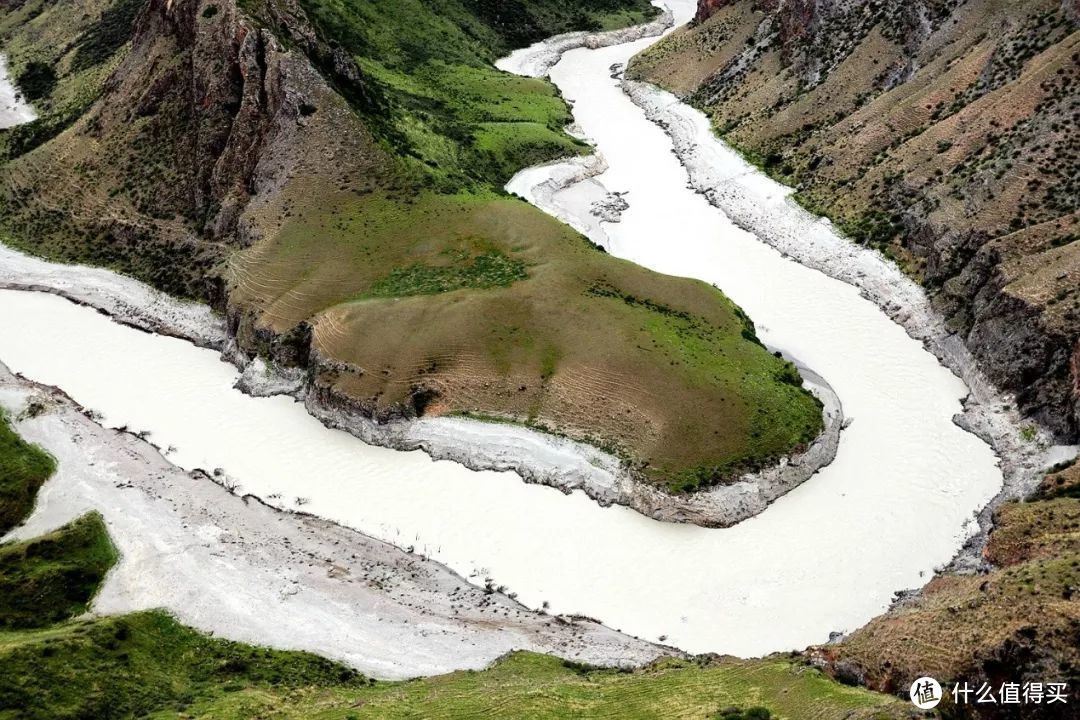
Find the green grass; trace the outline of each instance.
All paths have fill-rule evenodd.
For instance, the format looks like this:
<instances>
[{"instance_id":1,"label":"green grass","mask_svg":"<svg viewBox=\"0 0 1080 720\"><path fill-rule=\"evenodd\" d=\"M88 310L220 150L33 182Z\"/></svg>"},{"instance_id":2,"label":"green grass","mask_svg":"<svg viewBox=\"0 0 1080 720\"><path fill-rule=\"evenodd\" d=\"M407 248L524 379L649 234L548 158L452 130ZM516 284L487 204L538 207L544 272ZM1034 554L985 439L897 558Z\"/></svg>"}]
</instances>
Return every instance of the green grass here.
<instances>
[{"instance_id":1,"label":"green grass","mask_svg":"<svg viewBox=\"0 0 1080 720\"><path fill-rule=\"evenodd\" d=\"M487 65L451 64L441 58L426 59L421 65L402 68L388 64L385 58L357 57L360 67L381 84L383 92L391 101L392 124L405 140L400 150L408 171L445 192L500 187L521 167L582 152L585 146L562 131L570 119L569 110L552 85L544 80L506 75ZM479 57L468 60L479 64Z\"/></svg>"},{"instance_id":2,"label":"green grass","mask_svg":"<svg viewBox=\"0 0 1080 720\"><path fill-rule=\"evenodd\" d=\"M338 664L304 653L277 651L211 638L181 625L163 612L147 612L112 618L68 622L43 631L0 632L0 717L26 720L101 717L199 718L244 719L253 717L286 719L407 718L613 718L705 718L731 708L766 707L774 720L898 717L896 700L838 684L816 670L779 658L752 661L724 660L693 662L669 659L637 671L595 669L532 653L515 652L482 671L465 671L405 682L373 682ZM2 708L23 708L17 714Z\"/></svg>"},{"instance_id":3,"label":"green grass","mask_svg":"<svg viewBox=\"0 0 1080 720\"><path fill-rule=\"evenodd\" d=\"M146 612L117 617L73 621L35 632L0 632L0 718L38 719L146 717L155 714L173 718L194 703L218 702L252 693L275 692L284 697L298 688L333 688L337 693L365 686L367 681L357 673L334 662L310 654L270 650L211 638L184 626L162 612ZM252 716L233 710L232 717L247 718Z\"/></svg>"},{"instance_id":4,"label":"green grass","mask_svg":"<svg viewBox=\"0 0 1080 720\"><path fill-rule=\"evenodd\" d=\"M552 85L544 80L511 76L497 71L491 64L510 50L562 31L610 27L639 21L655 12L645 0L602 0L585 4L556 0L448 0L439 4L438 13L421 0L305 0L301 3L323 37L348 49L367 78L379 85L380 96L386 97L390 118L379 118L379 126L395 129L388 137L411 171L446 191L502 185L519 168L582 151L583 145L561 131L571 116Z\"/></svg>"},{"instance_id":5,"label":"green grass","mask_svg":"<svg viewBox=\"0 0 1080 720\"><path fill-rule=\"evenodd\" d=\"M482 289L508 286L527 277L525 266L521 260L511 259L498 250L490 250L482 254L474 255L461 251L442 253L449 256L450 265L433 265L418 263L392 270L388 275L372 284L368 295L372 297L399 297L440 293L469 288Z\"/></svg>"},{"instance_id":6,"label":"green grass","mask_svg":"<svg viewBox=\"0 0 1080 720\"><path fill-rule=\"evenodd\" d=\"M26 442L12 430L4 413L0 410L0 537L23 521L32 509L38 489L55 470L55 460L40 448Z\"/></svg>"},{"instance_id":7,"label":"green grass","mask_svg":"<svg viewBox=\"0 0 1080 720\"><path fill-rule=\"evenodd\" d=\"M105 575L117 558L100 515L91 513L50 534L22 542L0 545L0 629L43 627L81 613L85 610Z\"/></svg>"},{"instance_id":8,"label":"green grass","mask_svg":"<svg viewBox=\"0 0 1080 720\"><path fill-rule=\"evenodd\" d=\"M716 462L700 462L689 467L658 461L647 471L656 480L664 483L670 492L687 492L719 483L777 460L785 448L810 443L821 428L821 403L803 390L801 377L792 363L763 353L752 322L737 306L733 307L737 333L695 314L621 292L609 286L596 285L588 289L590 294L614 299L635 310L650 342L649 349L667 359L669 367L683 376L688 384L705 392L718 386L732 389L732 395L742 399L749 414L749 428L743 452L718 457ZM715 428L700 415L678 419L678 435L686 444L706 446Z\"/></svg>"},{"instance_id":9,"label":"green grass","mask_svg":"<svg viewBox=\"0 0 1080 720\"><path fill-rule=\"evenodd\" d=\"M324 49L335 45L354 59L369 103L358 102L312 44L298 45L346 98L314 97L301 140L304 154L335 147L335 162L300 167L243 217L256 224L253 245L201 239L207 208L189 204L203 186L201 169L178 163L195 128L183 87L160 106L144 107L142 87L176 88L172 70L189 60L190 48L156 45L132 54L123 76L144 78L111 103L145 108L130 122L96 109L85 122L95 143L69 132L10 164L22 186L4 218L17 245L50 257L109 266L177 295L204 294L237 310L239 344L248 353L288 352L285 362L329 361L312 381L381 417L458 413L501 417L598 446L627 461L644 478L677 492L722 482L798 448L821 428L820 407L788 365L762 348L742 312L713 287L653 273L598 251L576 232L502 191L504 181L523 166L585 150L563 131L571 113L550 82L500 73L490 63L514 46L563 30L623 20L651 10L644 0L451 0L436 7L419 0L301 0ZM43 5L57 48L108 47L125 5L103 4L91 31ZM640 303L589 293L599 282ZM55 97L63 94L73 75L61 66ZM96 224L102 216L127 218L120 225ZM266 9L256 0L243 5L256 16ZM26 59L49 50L37 43Z\"/></svg>"},{"instance_id":10,"label":"green grass","mask_svg":"<svg viewBox=\"0 0 1080 720\"><path fill-rule=\"evenodd\" d=\"M803 389L795 368L762 347L747 316L716 289L704 283L659 275L596 250L572 230L517 200L478 192L447 194L427 192L403 200L395 196L314 194L297 200L276 236L236 256L234 266L243 286L233 289L233 302L263 308L263 322L282 333L313 316L333 316L317 328L312 341L320 354L366 371L326 376L333 389L354 398L374 398L380 409L409 405L411 394L428 387L438 393L436 411L509 418L593 444L629 460L648 479L679 492L723 481L769 462L814 437L821 428L821 405ZM401 328L424 328L403 339Z\"/></svg>"},{"instance_id":11,"label":"green grass","mask_svg":"<svg viewBox=\"0 0 1080 720\"><path fill-rule=\"evenodd\" d=\"M835 720L840 717L874 717L875 708L886 707L881 716L886 717L893 699L838 685L816 671L784 660L695 662L664 660L651 667L631 672L587 668L555 658L531 653L514 653L481 672L468 671L403 683L381 683L359 690L309 691L285 697L280 693L252 692L225 696L192 708L193 715L226 718L259 716L278 718L376 718L383 720L414 718L490 718L556 720L567 718L618 718L650 720L657 718L704 718L729 708L767 707L774 718Z\"/></svg>"}]
</instances>

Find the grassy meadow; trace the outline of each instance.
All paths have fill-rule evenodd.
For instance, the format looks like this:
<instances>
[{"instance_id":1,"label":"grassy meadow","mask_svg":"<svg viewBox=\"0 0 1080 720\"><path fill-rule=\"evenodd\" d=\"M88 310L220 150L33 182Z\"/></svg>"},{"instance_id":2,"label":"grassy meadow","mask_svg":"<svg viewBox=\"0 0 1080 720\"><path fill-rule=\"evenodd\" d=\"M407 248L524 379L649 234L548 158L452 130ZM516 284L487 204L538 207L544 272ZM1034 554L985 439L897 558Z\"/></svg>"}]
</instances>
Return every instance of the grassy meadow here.
<instances>
[{"instance_id":1,"label":"grassy meadow","mask_svg":"<svg viewBox=\"0 0 1080 720\"><path fill-rule=\"evenodd\" d=\"M55 470L55 461L46 453L22 440L10 427L4 413L0 410L0 537L20 523L31 512L38 489Z\"/></svg>"}]
</instances>

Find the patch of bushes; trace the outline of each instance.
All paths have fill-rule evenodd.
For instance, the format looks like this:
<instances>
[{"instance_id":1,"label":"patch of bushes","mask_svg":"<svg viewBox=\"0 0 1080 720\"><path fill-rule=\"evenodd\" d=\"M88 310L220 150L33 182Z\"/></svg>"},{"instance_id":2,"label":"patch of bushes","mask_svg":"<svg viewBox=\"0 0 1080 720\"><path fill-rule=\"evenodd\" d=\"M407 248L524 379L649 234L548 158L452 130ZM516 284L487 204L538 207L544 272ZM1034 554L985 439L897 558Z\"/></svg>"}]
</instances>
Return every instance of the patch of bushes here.
<instances>
[{"instance_id":1,"label":"patch of bushes","mask_svg":"<svg viewBox=\"0 0 1080 720\"><path fill-rule=\"evenodd\" d=\"M899 216L875 209L870 209L852 219L845 220L840 226L843 232L853 239L865 245L876 247L885 246L899 234L902 228Z\"/></svg>"},{"instance_id":2,"label":"patch of bushes","mask_svg":"<svg viewBox=\"0 0 1080 720\"><path fill-rule=\"evenodd\" d=\"M742 709L733 707L724 709L713 716L713 720L770 720L772 716L769 710L763 707L758 706L750 708Z\"/></svg>"},{"instance_id":3,"label":"patch of bushes","mask_svg":"<svg viewBox=\"0 0 1080 720\"><path fill-rule=\"evenodd\" d=\"M527 279L524 261L508 257L498 250L491 250L480 255L471 257L458 255L453 265L432 265L419 263L393 270L390 274L373 284L366 296L373 297L396 297L437 294L466 288L483 289L508 286L517 281Z\"/></svg>"},{"instance_id":4,"label":"patch of bushes","mask_svg":"<svg viewBox=\"0 0 1080 720\"><path fill-rule=\"evenodd\" d=\"M32 60L18 76L15 81L26 100L33 102L49 96L55 87L57 80L55 72L49 64Z\"/></svg>"}]
</instances>

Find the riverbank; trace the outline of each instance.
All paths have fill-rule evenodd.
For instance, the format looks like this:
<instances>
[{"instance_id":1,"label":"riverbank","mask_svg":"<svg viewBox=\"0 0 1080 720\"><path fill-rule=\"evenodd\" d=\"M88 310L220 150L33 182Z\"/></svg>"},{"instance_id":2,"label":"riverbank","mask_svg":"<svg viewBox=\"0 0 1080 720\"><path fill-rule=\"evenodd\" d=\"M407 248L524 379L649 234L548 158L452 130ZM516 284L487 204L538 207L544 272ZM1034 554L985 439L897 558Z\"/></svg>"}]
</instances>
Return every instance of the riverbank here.
<instances>
[{"instance_id":1,"label":"riverbank","mask_svg":"<svg viewBox=\"0 0 1080 720\"><path fill-rule=\"evenodd\" d=\"M804 265L857 288L862 296L875 304L966 384L969 392L953 422L990 444L1000 460L1004 483L998 494L978 513L979 530L950 564L953 569L979 566L995 510L1005 502L1029 496L1036 490L1046 468L1062 458L1063 450L1053 446L1050 433L1019 416L1012 398L998 390L986 377L960 338L947 330L941 317L933 310L925 291L877 251L856 245L834 229L827 219L814 217L789 197L793 190L771 180L714 135L708 118L670 93L646 83L622 79L622 87L634 103L671 138L674 150L690 179L691 186L740 227L750 231L767 244ZM802 216L798 223L784 222L789 216ZM796 225L803 231L795 235L790 229Z\"/></svg>"},{"instance_id":2,"label":"riverbank","mask_svg":"<svg viewBox=\"0 0 1080 720\"><path fill-rule=\"evenodd\" d=\"M222 350L226 347L227 335L224 320L204 304L178 300L139 281L104 268L83 265L54 263L22 253L0 242L0 289L41 292L58 295L78 304L93 308L107 315L115 321L144 331L187 340L199 347Z\"/></svg>"},{"instance_id":3,"label":"riverbank","mask_svg":"<svg viewBox=\"0 0 1080 720\"><path fill-rule=\"evenodd\" d=\"M121 557L91 608L104 616L164 607L185 624L224 637L279 648L309 650L345 663L373 677L395 679L484 667L509 651L525 649L598 665L639 665L674 651L626 636L593 622L552 616L525 608L504 593L475 586L441 564L311 515L272 508L253 496L230 492L222 478L180 470L147 442L128 432L104 428L59 390L16 377L0 365L0 402L15 420L14 427L26 440L40 445L57 459L57 473L43 485L32 516L4 539L27 539L48 532L92 509L102 514Z\"/></svg>"},{"instance_id":4,"label":"riverbank","mask_svg":"<svg viewBox=\"0 0 1080 720\"><path fill-rule=\"evenodd\" d=\"M604 32L570 32L541 40L528 47L519 49L494 64L499 69L513 74L533 77L543 77L570 50L581 48L594 49L633 42L645 38L657 37L674 26L675 20L671 10L663 0L653 0L653 6L657 8L657 17L648 23Z\"/></svg>"}]
</instances>

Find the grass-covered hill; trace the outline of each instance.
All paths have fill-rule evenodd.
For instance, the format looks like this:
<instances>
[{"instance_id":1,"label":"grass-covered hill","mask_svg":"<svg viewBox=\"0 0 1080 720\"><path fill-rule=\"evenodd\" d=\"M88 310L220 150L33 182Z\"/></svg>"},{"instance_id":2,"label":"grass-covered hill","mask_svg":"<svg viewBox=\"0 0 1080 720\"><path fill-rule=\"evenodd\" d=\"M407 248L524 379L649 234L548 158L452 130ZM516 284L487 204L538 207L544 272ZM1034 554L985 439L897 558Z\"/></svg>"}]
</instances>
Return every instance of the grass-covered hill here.
<instances>
[{"instance_id":1,"label":"grass-covered hill","mask_svg":"<svg viewBox=\"0 0 1080 720\"><path fill-rule=\"evenodd\" d=\"M1067 438L1080 434L1080 132L1080 9L1075 2L1055 0L821 0L817 1L701 0L698 22L645 52L633 72L667 86L710 113L717 131L781 181L798 188L798 198L811 209L827 215L856 240L882 250L928 287L936 305L997 383L1016 393L1021 407Z\"/></svg>"},{"instance_id":2,"label":"grass-covered hill","mask_svg":"<svg viewBox=\"0 0 1080 720\"><path fill-rule=\"evenodd\" d=\"M645 0L451 0L437 4L408 0L121 0L27 0L0 8L0 35L17 77L34 88L41 120L0 135L0 227L12 243L49 257L108 265L177 294L205 298L226 313L243 349L307 367L319 397L379 417L463 413L530 424L602 446L629 460L648 479L676 491L718 482L811 441L821 427L820 406L801 386L795 369L760 346L749 320L722 293L701 283L658 275L604 254L573 231L501 190L513 171L530 164L586 150L563 131L569 110L549 82L503 75L491 63L511 48L560 31L627 24L653 12Z\"/></svg>"},{"instance_id":3,"label":"grass-covered hill","mask_svg":"<svg viewBox=\"0 0 1080 720\"><path fill-rule=\"evenodd\" d=\"M405 682L377 682L332 661L306 653L279 651L210 637L182 625L162 611L99 618L84 613L117 557L101 516L91 513L45 536L0 545L0 717L4 720L125 720L129 718L301 719L486 718L719 718L723 720L887 720L904 717L904 705L887 696L843 686L797 659L776 657L763 660L701 658L693 662L668 658L636 671L594 668L533 653L513 653L482 671L467 671ZM21 441L0 417L0 437L14 439L0 443L0 468L52 467L50 458L40 449ZM20 485L32 501L41 480L25 474ZM21 523L29 507L12 518Z\"/></svg>"}]
</instances>

